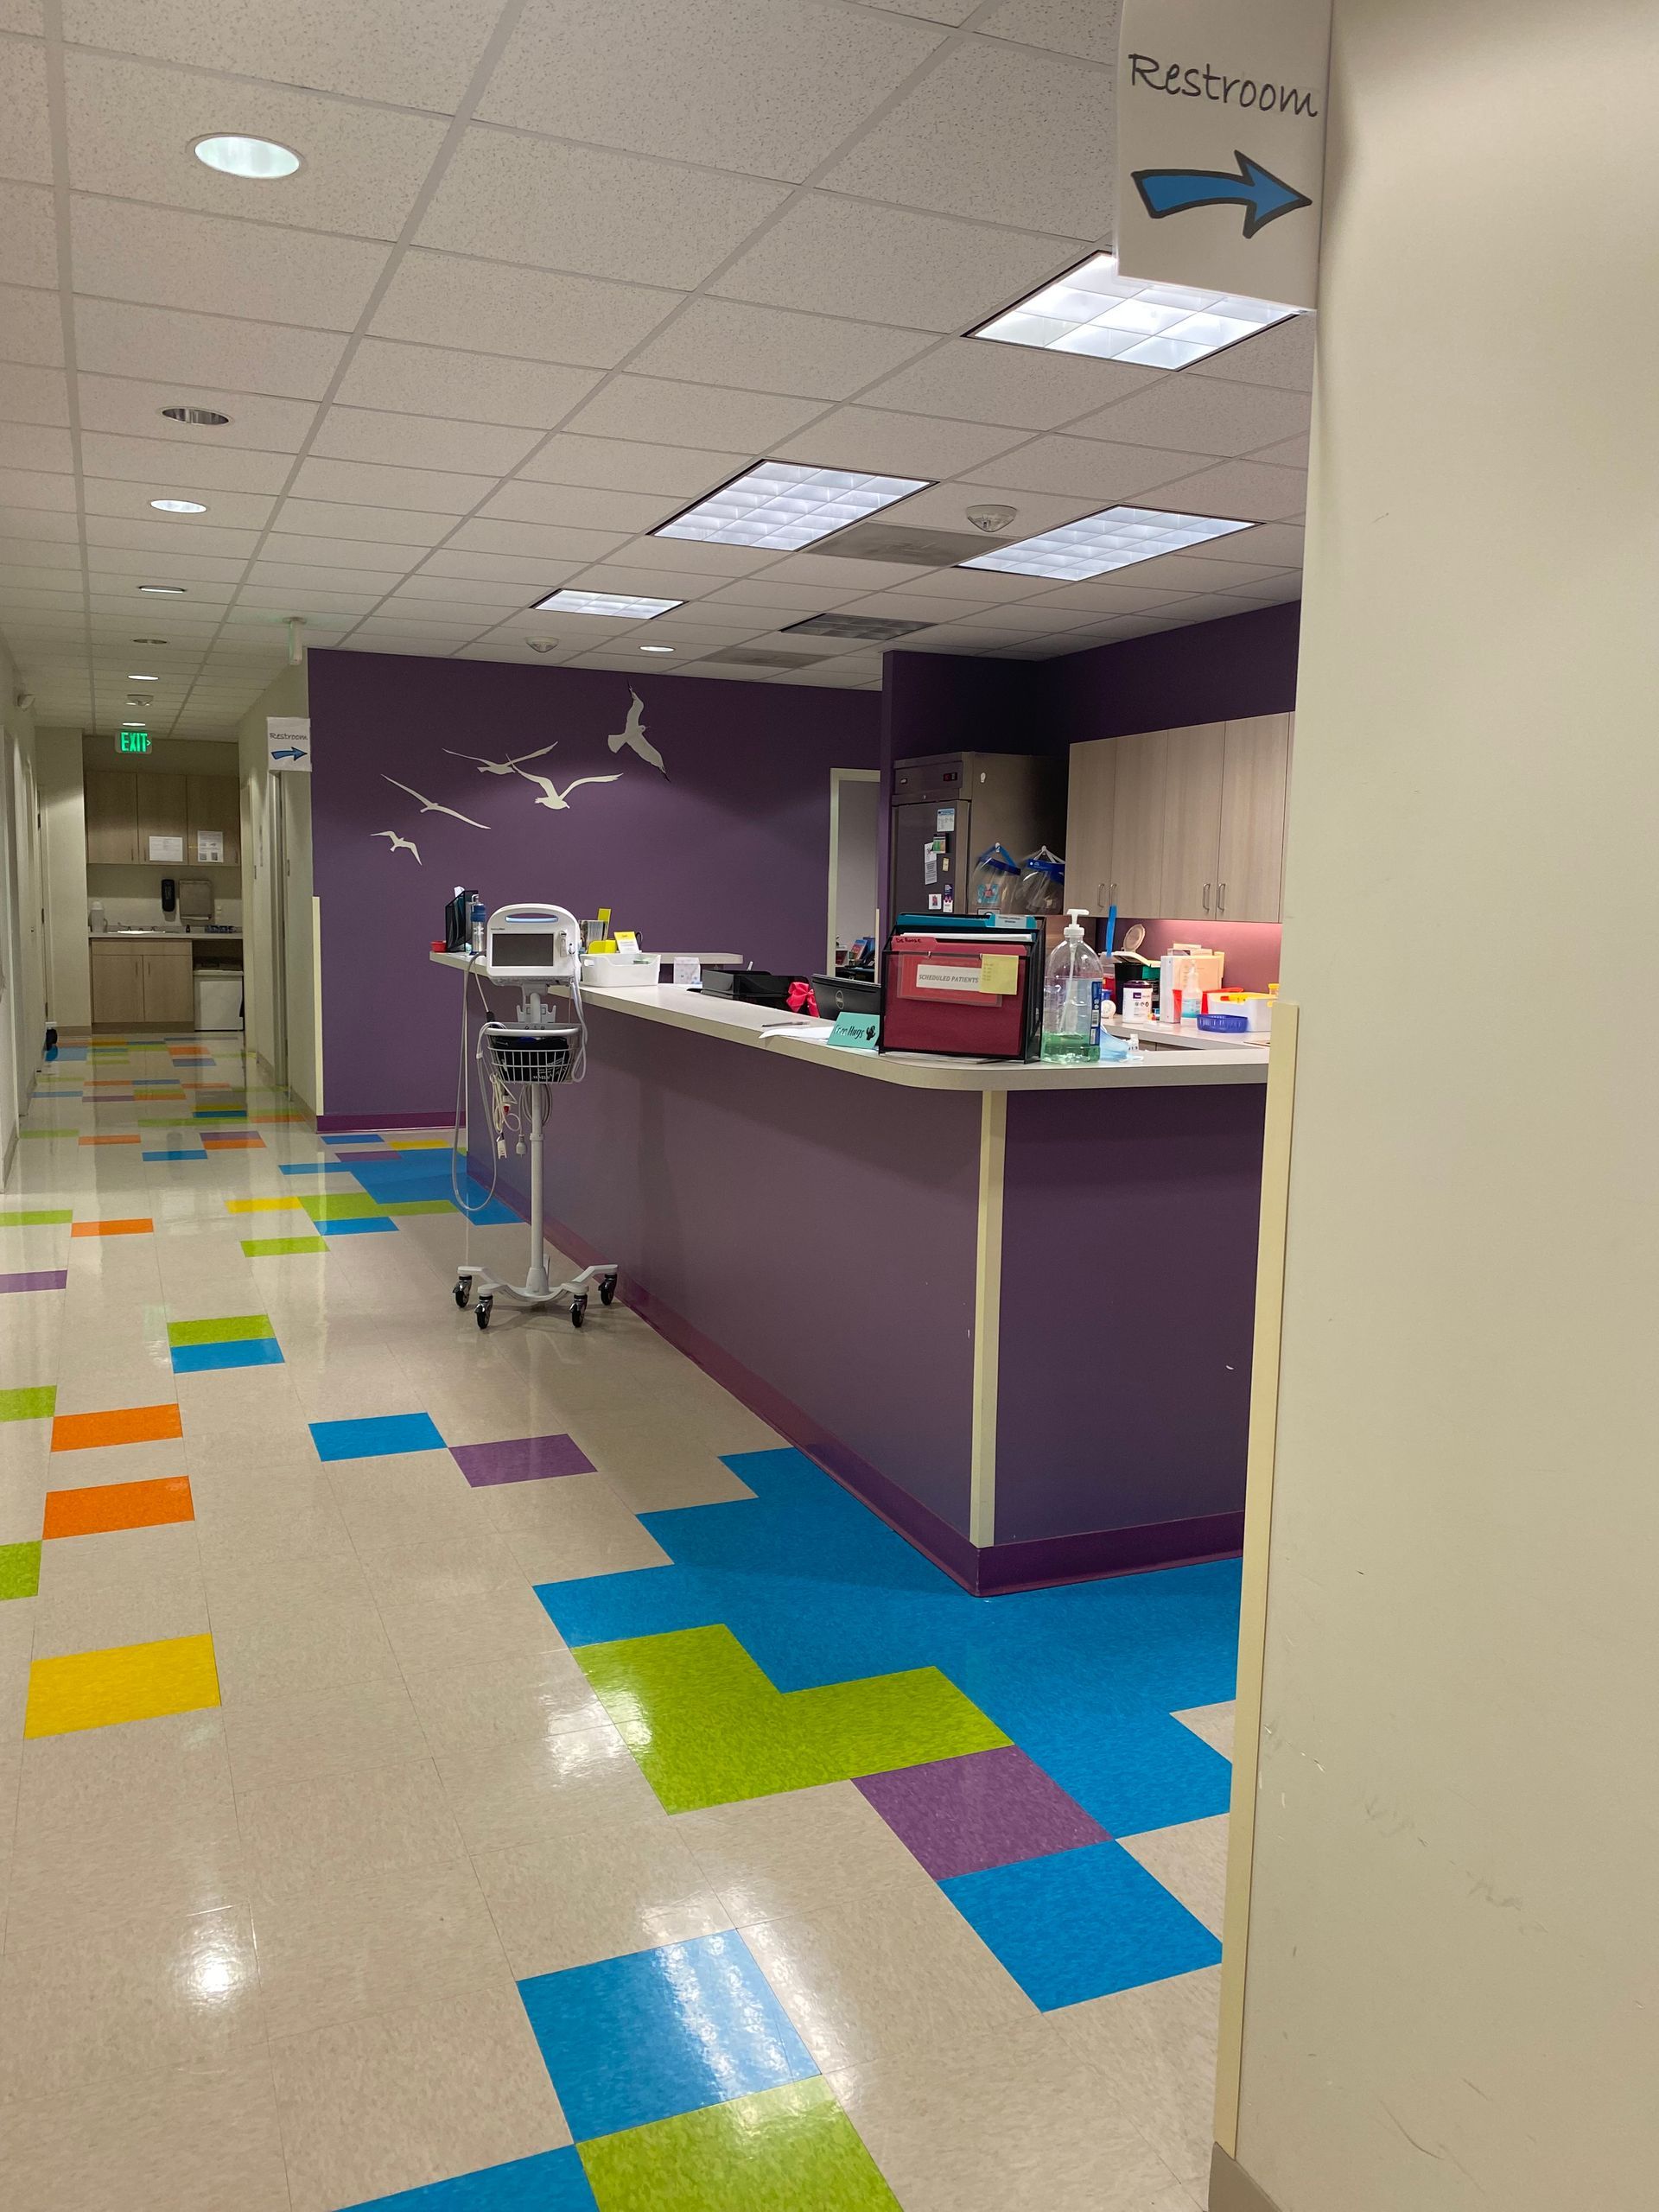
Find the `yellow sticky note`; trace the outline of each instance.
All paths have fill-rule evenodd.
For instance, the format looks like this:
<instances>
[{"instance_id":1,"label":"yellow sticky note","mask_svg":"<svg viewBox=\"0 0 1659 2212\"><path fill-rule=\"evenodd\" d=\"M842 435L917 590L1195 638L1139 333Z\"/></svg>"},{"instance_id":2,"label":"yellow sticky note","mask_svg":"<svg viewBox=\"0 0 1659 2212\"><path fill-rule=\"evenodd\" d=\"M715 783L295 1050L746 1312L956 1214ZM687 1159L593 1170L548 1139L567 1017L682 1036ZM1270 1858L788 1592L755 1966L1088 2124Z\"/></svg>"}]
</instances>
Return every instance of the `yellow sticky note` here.
<instances>
[{"instance_id":1,"label":"yellow sticky note","mask_svg":"<svg viewBox=\"0 0 1659 2212\"><path fill-rule=\"evenodd\" d=\"M980 966L979 989L982 994L1007 995L1015 992L1019 983L1019 957L1011 953L983 956Z\"/></svg>"}]
</instances>

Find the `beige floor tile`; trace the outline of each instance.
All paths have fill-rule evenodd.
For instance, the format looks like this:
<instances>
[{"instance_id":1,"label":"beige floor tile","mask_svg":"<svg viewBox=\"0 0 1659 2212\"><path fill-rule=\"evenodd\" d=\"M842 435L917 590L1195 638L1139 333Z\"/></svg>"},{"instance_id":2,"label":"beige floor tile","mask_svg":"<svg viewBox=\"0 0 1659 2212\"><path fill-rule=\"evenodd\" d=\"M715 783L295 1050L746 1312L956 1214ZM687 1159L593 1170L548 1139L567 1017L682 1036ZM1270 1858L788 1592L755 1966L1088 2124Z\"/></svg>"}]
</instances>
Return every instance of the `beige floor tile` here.
<instances>
[{"instance_id":1,"label":"beige floor tile","mask_svg":"<svg viewBox=\"0 0 1659 2212\"><path fill-rule=\"evenodd\" d=\"M327 1471L342 1517L359 1550L447 1546L486 1534L489 1527L474 1493L448 1452L431 1452L332 1463Z\"/></svg>"},{"instance_id":2,"label":"beige floor tile","mask_svg":"<svg viewBox=\"0 0 1659 2212\"><path fill-rule=\"evenodd\" d=\"M397 1666L370 1589L354 1556L273 1561L245 1560L204 1570L222 1696L241 1701L309 1694L396 1678Z\"/></svg>"},{"instance_id":3,"label":"beige floor tile","mask_svg":"<svg viewBox=\"0 0 1659 2212\"><path fill-rule=\"evenodd\" d=\"M263 2055L222 2070L161 2073L118 2085L80 2088L65 2095L0 2106L0 2172L4 2174L6 2212L289 2212L290 2206L270 2065Z\"/></svg>"},{"instance_id":4,"label":"beige floor tile","mask_svg":"<svg viewBox=\"0 0 1659 2212\"><path fill-rule=\"evenodd\" d=\"M376 1597L395 1611L417 1605L488 1598L500 1587L522 1586L525 1579L505 1537L475 1516L467 1533L446 1537L438 1544L405 1531L385 1544L356 1544L365 1577Z\"/></svg>"},{"instance_id":5,"label":"beige floor tile","mask_svg":"<svg viewBox=\"0 0 1659 2212\"><path fill-rule=\"evenodd\" d=\"M195 1522L186 1521L73 1537L56 1538L43 1543L41 1564L41 1594L55 1598L113 1582L141 1582L185 1576L200 1578L200 1555Z\"/></svg>"},{"instance_id":6,"label":"beige floor tile","mask_svg":"<svg viewBox=\"0 0 1659 2212\"><path fill-rule=\"evenodd\" d=\"M565 1650L551 1647L538 1656L493 1667L461 1658L454 1662L424 1668L404 1662L405 1683L427 1742L434 1754L485 1750L516 1738L539 1739L604 1726L607 1717L575 1661Z\"/></svg>"},{"instance_id":7,"label":"beige floor tile","mask_svg":"<svg viewBox=\"0 0 1659 2212\"><path fill-rule=\"evenodd\" d=\"M615 1494L632 1512L636 1514L748 1500L754 1496L750 1487L711 1454L696 1450L651 1464L639 1462L620 1468L609 1459L590 1452Z\"/></svg>"},{"instance_id":8,"label":"beige floor tile","mask_svg":"<svg viewBox=\"0 0 1659 2212\"><path fill-rule=\"evenodd\" d=\"M470 1864L408 1865L377 1876L314 1879L302 1890L277 1897L257 1897L253 1918L267 2027L272 2037L299 2033L427 1999L443 1988L467 1986L500 1973L505 1962L495 1922Z\"/></svg>"},{"instance_id":9,"label":"beige floor tile","mask_svg":"<svg viewBox=\"0 0 1659 2212\"><path fill-rule=\"evenodd\" d=\"M667 1564L670 1556L601 1475L582 1475L548 1482L503 1484L482 1493L496 1526L508 1534L515 1555L533 1582L555 1581ZM528 1493L509 1498L508 1492Z\"/></svg>"},{"instance_id":10,"label":"beige floor tile","mask_svg":"<svg viewBox=\"0 0 1659 2212\"><path fill-rule=\"evenodd\" d=\"M1181 2181L1198 2183L1208 2170L1212 2137L1220 1969L1216 1967L1085 2002L1051 2016L1062 2026L1097 2096L1133 2115L1136 2126Z\"/></svg>"},{"instance_id":11,"label":"beige floor tile","mask_svg":"<svg viewBox=\"0 0 1659 2212\"><path fill-rule=\"evenodd\" d=\"M511 1668L549 1658L566 1648L522 1572L517 1583L501 1585L486 1592L453 1598L408 1600L388 1594L380 1600L381 1617L400 1663L412 1674L429 1674L446 1664L458 1669Z\"/></svg>"},{"instance_id":12,"label":"beige floor tile","mask_svg":"<svg viewBox=\"0 0 1659 2212\"><path fill-rule=\"evenodd\" d=\"M932 1886L928 1875L852 1782L842 1782L675 1815L674 1830L690 1847L737 1926L832 1910L841 1898L894 1883Z\"/></svg>"},{"instance_id":13,"label":"beige floor tile","mask_svg":"<svg viewBox=\"0 0 1659 2212\"><path fill-rule=\"evenodd\" d=\"M1038 2015L1021 2026L948 2050L893 2047L885 2057L833 2073L831 2085L906 2212L1168 2212L1176 2177L1094 2083L1078 2076L1052 2016Z\"/></svg>"},{"instance_id":14,"label":"beige floor tile","mask_svg":"<svg viewBox=\"0 0 1659 2212\"><path fill-rule=\"evenodd\" d=\"M601 1728L536 1739L512 1739L490 1747L443 1754L436 1761L445 1793L470 1850L488 1851L634 1823L661 1824L667 1821L653 1792L613 1727Z\"/></svg>"},{"instance_id":15,"label":"beige floor tile","mask_svg":"<svg viewBox=\"0 0 1659 2212\"><path fill-rule=\"evenodd\" d=\"M431 2002L272 2042L271 2056L294 2212L327 2212L563 2145L570 2137L514 1985L505 1973Z\"/></svg>"},{"instance_id":16,"label":"beige floor tile","mask_svg":"<svg viewBox=\"0 0 1659 2212\"><path fill-rule=\"evenodd\" d=\"M360 1347L318 1357L299 1352L289 1363L294 1390L309 1420L328 1420L405 1413L423 1408L417 1384L389 1348L383 1346Z\"/></svg>"},{"instance_id":17,"label":"beige floor tile","mask_svg":"<svg viewBox=\"0 0 1659 2212\"><path fill-rule=\"evenodd\" d=\"M245 1906L183 1917L140 1917L118 1927L33 1944L10 1945L0 1964L0 2100L56 2095L86 2084L183 2066L219 2066L264 2049L251 1919Z\"/></svg>"},{"instance_id":18,"label":"beige floor tile","mask_svg":"<svg viewBox=\"0 0 1659 2212\"><path fill-rule=\"evenodd\" d=\"M43 1581L35 1611L35 1657L38 1658L201 1635L209 1630L207 1601L201 1574L194 1568L132 1580L72 1579L67 1586L48 1591Z\"/></svg>"},{"instance_id":19,"label":"beige floor tile","mask_svg":"<svg viewBox=\"0 0 1659 2212\"><path fill-rule=\"evenodd\" d=\"M266 1460L275 1451L297 1456L310 1442L306 1416L283 1365L273 1367L209 1371L175 1378L188 1458L195 1462L237 1459L253 1453Z\"/></svg>"},{"instance_id":20,"label":"beige floor tile","mask_svg":"<svg viewBox=\"0 0 1659 2212\"><path fill-rule=\"evenodd\" d=\"M1223 1815L1119 1839L1120 1844L1215 1936L1221 1936L1224 1908L1228 1841L1228 1815Z\"/></svg>"},{"instance_id":21,"label":"beige floor tile","mask_svg":"<svg viewBox=\"0 0 1659 2212\"><path fill-rule=\"evenodd\" d=\"M1014 2031L1033 2018L1033 2005L941 1891L908 1883L887 1885L842 1898L832 1909L812 1915L786 1916L745 1927L745 1938L819 2065L824 2071L923 2049L941 2054L954 2042Z\"/></svg>"},{"instance_id":22,"label":"beige floor tile","mask_svg":"<svg viewBox=\"0 0 1659 2212\"><path fill-rule=\"evenodd\" d=\"M53 1480L43 1455L33 1466L0 1466L0 1545L38 1540L42 1524L45 1495Z\"/></svg>"},{"instance_id":23,"label":"beige floor tile","mask_svg":"<svg viewBox=\"0 0 1659 2212\"><path fill-rule=\"evenodd\" d=\"M7 1947L77 1937L145 1916L199 1914L247 1902L251 1888L248 1864L235 1820L181 1822L158 1811L143 1818L124 1816L112 1827L59 1840L45 1851L18 1847L14 1858L6 1929Z\"/></svg>"},{"instance_id":24,"label":"beige floor tile","mask_svg":"<svg viewBox=\"0 0 1659 2212\"><path fill-rule=\"evenodd\" d=\"M1176 1713L1173 1717L1190 1729L1230 1762L1234 1754L1235 1700L1230 1700Z\"/></svg>"},{"instance_id":25,"label":"beige floor tile","mask_svg":"<svg viewBox=\"0 0 1659 2212\"><path fill-rule=\"evenodd\" d=\"M200 1559L206 1568L353 1554L354 1548L325 1469L318 1463L308 1440L289 1459L269 1464L249 1464L239 1452L226 1453L214 1450L204 1462L191 1459L190 1472Z\"/></svg>"},{"instance_id":26,"label":"beige floor tile","mask_svg":"<svg viewBox=\"0 0 1659 2212\"><path fill-rule=\"evenodd\" d=\"M390 1676L359 1684L347 1682L324 1693L248 1701L232 1700L223 1707L222 1719L231 1772L238 1796L328 1775L346 1775L423 1758L429 1745L403 1681Z\"/></svg>"},{"instance_id":27,"label":"beige floor tile","mask_svg":"<svg viewBox=\"0 0 1659 2212\"><path fill-rule=\"evenodd\" d=\"M237 1800L241 1831L255 1874L257 1895L283 1899L303 1895L311 1886L464 1861L465 1851L448 1800L430 1760L418 1759L377 1768L330 1774L254 1789Z\"/></svg>"},{"instance_id":28,"label":"beige floor tile","mask_svg":"<svg viewBox=\"0 0 1659 2212\"><path fill-rule=\"evenodd\" d=\"M115 1446L101 1446L53 1452L48 1464L51 1488L74 1488L183 1476L189 1472L181 1438L168 1438L152 1441ZM129 1399L130 1406L168 1402L171 1391L154 1390L151 1395ZM81 1408L66 1407L60 1402L59 1412L79 1410L106 1410L102 1407Z\"/></svg>"},{"instance_id":29,"label":"beige floor tile","mask_svg":"<svg viewBox=\"0 0 1659 2212\"><path fill-rule=\"evenodd\" d=\"M519 1978L568 1968L717 1932L733 1924L696 1859L668 1825L652 1821L555 1838L476 1855L476 1869L515 1976Z\"/></svg>"},{"instance_id":30,"label":"beige floor tile","mask_svg":"<svg viewBox=\"0 0 1659 2212\"><path fill-rule=\"evenodd\" d=\"M235 1832L232 1780L221 1713L207 1709L160 1717L135 1724L36 1738L23 1745L17 1823L20 1847L44 1858L84 1837L133 1834Z\"/></svg>"}]
</instances>

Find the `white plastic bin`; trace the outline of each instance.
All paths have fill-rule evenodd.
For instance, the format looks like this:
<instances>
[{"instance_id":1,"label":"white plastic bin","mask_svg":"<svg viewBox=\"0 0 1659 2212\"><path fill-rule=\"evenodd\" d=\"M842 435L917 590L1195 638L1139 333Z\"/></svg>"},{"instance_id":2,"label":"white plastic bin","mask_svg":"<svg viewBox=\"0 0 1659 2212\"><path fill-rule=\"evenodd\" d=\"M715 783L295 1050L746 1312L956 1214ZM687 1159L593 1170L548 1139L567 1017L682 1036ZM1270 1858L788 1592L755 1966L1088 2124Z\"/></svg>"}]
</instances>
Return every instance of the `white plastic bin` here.
<instances>
[{"instance_id":1,"label":"white plastic bin","mask_svg":"<svg viewBox=\"0 0 1659 2212\"><path fill-rule=\"evenodd\" d=\"M242 1031L244 972L238 969L201 967L196 970L194 977L195 1027L201 1031Z\"/></svg>"}]
</instances>

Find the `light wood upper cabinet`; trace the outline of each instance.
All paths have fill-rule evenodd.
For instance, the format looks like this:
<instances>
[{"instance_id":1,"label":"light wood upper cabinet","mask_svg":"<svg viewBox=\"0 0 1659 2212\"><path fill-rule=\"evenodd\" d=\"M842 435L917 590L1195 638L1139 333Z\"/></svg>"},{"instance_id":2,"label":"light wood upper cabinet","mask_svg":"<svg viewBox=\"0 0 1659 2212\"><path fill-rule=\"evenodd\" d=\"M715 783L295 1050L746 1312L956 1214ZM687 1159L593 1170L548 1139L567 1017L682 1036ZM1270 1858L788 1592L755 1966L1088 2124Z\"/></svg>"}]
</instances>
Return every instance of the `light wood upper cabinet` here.
<instances>
[{"instance_id":1,"label":"light wood upper cabinet","mask_svg":"<svg viewBox=\"0 0 1659 2212\"><path fill-rule=\"evenodd\" d=\"M1166 734L1166 770L1163 803L1160 915L1172 918L1213 918L1215 913L1225 757L1225 724L1211 724L1170 730Z\"/></svg>"},{"instance_id":2,"label":"light wood upper cabinet","mask_svg":"<svg viewBox=\"0 0 1659 2212\"><path fill-rule=\"evenodd\" d=\"M153 836L180 839L181 849L186 830L187 778L182 774L165 772L140 773L135 777L137 798L137 859L148 861L151 857L149 842Z\"/></svg>"},{"instance_id":3,"label":"light wood upper cabinet","mask_svg":"<svg viewBox=\"0 0 1659 2212\"><path fill-rule=\"evenodd\" d=\"M236 779L225 776L192 774L188 778L187 837L187 860L193 865L202 864L198 838L202 831L219 834L223 839L222 861L232 864L239 861L240 786Z\"/></svg>"},{"instance_id":4,"label":"light wood upper cabinet","mask_svg":"<svg viewBox=\"0 0 1659 2212\"><path fill-rule=\"evenodd\" d=\"M1161 902L1164 798L1166 785L1166 733L1156 730L1107 741L1117 754L1111 840L1112 864L1108 892L1123 914L1151 917L1168 911Z\"/></svg>"},{"instance_id":5,"label":"light wood upper cabinet","mask_svg":"<svg viewBox=\"0 0 1659 2212\"><path fill-rule=\"evenodd\" d=\"M1226 921L1278 921L1281 915L1283 859L1292 717L1277 714L1225 724L1225 758L1217 868L1217 914Z\"/></svg>"},{"instance_id":6,"label":"light wood upper cabinet","mask_svg":"<svg viewBox=\"0 0 1659 2212\"><path fill-rule=\"evenodd\" d=\"M86 857L89 863L127 863L138 858L137 821L137 776L130 771L87 770L85 776L85 806Z\"/></svg>"},{"instance_id":7,"label":"light wood upper cabinet","mask_svg":"<svg viewBox=\"0 0 1659 2212\"><path fill-rule=\"evenodd\" d=\"M1071 747L1067 810L1065 896L1068 903L1088 906L1092 912L1103 915L1110 904L1113 857L1112 844L1118 749L1116 741L1101 741L1074 745Z\"/></svg>"}]
</instances>

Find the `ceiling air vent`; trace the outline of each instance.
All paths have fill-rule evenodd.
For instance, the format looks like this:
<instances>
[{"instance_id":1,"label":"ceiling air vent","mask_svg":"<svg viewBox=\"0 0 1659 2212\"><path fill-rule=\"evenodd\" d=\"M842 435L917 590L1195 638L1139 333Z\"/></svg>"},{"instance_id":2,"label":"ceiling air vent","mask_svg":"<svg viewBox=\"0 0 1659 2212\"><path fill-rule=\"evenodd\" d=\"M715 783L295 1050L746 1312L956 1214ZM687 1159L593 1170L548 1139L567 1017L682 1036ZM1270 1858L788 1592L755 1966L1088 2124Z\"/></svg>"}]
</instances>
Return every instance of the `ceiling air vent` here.
<instances>
[{"instance_id":1,"label":"ceiling air vent","mask_svg":"<svg viewBox=\"0 0 1659 2212\"><path fill-rule=\"evenodd\" d=\"M823 654L803 653L740 646L730 646L700 656L702 663L783 669L796 669L816 664L828 657Z\"/></svg>"},{"instance_id":2,"label":"ceiling air vent","mask_svg":"<svg viewBox=\"0 0 1659 2212\"><path fill-rule=\"evenodd\" d=\"M957 564L1015 541L988 536L981 531L957 532L871 522L855 524L823 540L811 550L820 556L855 558L934 569Z\"/></svg>"},{"instance_id":3,"label":"ceiling air vent","mask_svg":"<svg viewBox=\"0 0 1659 2212\"><path fill-rule=\"evenodd\" d=\"M929 620L912 621L828 613L782 626L779 634L803 634L887 643L936 625Z\"/></svg>"}]
</instances>

